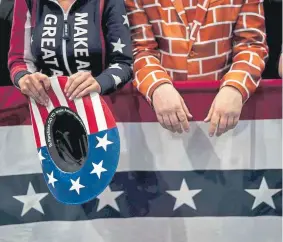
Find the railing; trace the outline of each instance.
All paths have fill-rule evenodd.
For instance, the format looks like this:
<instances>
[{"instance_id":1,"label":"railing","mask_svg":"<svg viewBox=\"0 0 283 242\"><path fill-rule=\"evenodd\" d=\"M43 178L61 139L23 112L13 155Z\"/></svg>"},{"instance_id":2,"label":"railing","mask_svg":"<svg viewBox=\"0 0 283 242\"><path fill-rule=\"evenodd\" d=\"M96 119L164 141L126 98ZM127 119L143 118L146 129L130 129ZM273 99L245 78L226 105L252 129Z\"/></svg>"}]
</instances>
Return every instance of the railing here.
<instances>
[{"instance_id":1,"label":"railing","mask_svg":"<svg viewBox=\"0 0 283 242\"><path fill-rule=\"evenodd\" d=\"M241 117L241 120L259 119L282 119L282 80L278 79L272 80L262 80L260 85L255 93L244 106ZM115 94L104 98L115 115L117 122L121 121L126 122L156 122L156 118L152 109L144 99L131 85L128 85ZM219 88L219 82L213 81L193 82L175 82L175 86L181 94L194 117L194 121L199 121L204 119ZM15 87L2 87L0 90L0 126L8 125L30 124L29 112L26 99Z\"/></svg>"}]
</instances>

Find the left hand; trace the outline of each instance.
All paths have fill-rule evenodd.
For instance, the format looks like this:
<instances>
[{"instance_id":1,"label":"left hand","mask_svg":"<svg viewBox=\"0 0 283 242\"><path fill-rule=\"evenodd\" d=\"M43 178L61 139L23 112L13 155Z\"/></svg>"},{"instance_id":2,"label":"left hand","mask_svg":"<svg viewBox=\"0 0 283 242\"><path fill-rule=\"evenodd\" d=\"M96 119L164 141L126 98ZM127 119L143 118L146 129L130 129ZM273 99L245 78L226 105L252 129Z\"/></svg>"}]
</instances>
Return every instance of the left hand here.
<instances>
[{"instance_id":1,"label":"left hand","mask_svg":"<svg viewBox=\"0 0 283 242\"><path fill-rule=\"evenodd\" d=\"M207 117L204 119L205 123L210 121L209 134L211 138L216 131L216 136L220 136L222 134L226 132L230 129L233 129L238 123L241 112L243 105L242 95L236 88L228 86L224 86L219 92L215 98L210 109Z\"/></svg>"},{"instance_id":2,"label":"left hand","mask_svg":"<svg viewBox=\"0 0 283 242\"><path fill-rule=\"evenodd\" d=\"M71 100L82 97L92 92L96 92L99 93L101 92L101 88L99 84L91 74L90 72L80 71L75 74L69 77L64 90L66 94L67 97Z\"/></svg>"}]
</instances>

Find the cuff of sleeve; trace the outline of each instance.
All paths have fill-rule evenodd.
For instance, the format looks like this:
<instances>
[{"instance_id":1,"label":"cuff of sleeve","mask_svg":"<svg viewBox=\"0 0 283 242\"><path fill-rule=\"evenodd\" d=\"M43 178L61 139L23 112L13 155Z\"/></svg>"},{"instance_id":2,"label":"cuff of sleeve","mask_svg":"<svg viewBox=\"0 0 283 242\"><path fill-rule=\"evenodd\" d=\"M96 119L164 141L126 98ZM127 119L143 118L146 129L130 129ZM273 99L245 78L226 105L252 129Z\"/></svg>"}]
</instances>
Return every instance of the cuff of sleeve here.
<instances>
[{"instance_id":1,"label":"cuff of sleeve","mask_svg":"<svg viewBox=\"0 0 283 242\"><path fill-rule=\"evenodd\" d=\"M241 94L243 99L243 103L247 102L250 96L250 94L248 90L240 84L236 82L232 81L226 81L221 85L220 89L226 86L230 86L236 88Z\"/></svg>"},{"instance_id":2,"label":"cuff of sleeve","mask_svg":"<svg viewBox=\"0 0 283 242\"><path fill-rule=\"evenodd\" d=\"M17 88L21 88L19 86L19 80L24 76L28 74L31 74L31 72L24 70L25 71L20 71L15 75L14 80L14 84Z\"/></svg>"},{"instance_id":3,"label":"cuff of sleeve","mask_svg":"<svg viewBox=\"0 0 283 242\"><path fill-rule=\"evenodd\" d=\"M110 76L104 73L95 78L96 80L99 84L101 88L101 95L109 94L115 90L116 90L115 80Z\"/></svg>"},{"instance_id":4,"label":"cuff of sleeve","mask_svg":"<svg viewBox=\"0 0 283 242\"><path fill-rule=\"evenodd\" d=\"M162 80L158 81L151 86L149 91L148 94L149 95L145 95L146 97L147 102L151 105L152 105L152 97L155 90L160 86L164 84L172 84L172 82L168 79L164 79L166 80Z\"/></svg>"}]
</instances>

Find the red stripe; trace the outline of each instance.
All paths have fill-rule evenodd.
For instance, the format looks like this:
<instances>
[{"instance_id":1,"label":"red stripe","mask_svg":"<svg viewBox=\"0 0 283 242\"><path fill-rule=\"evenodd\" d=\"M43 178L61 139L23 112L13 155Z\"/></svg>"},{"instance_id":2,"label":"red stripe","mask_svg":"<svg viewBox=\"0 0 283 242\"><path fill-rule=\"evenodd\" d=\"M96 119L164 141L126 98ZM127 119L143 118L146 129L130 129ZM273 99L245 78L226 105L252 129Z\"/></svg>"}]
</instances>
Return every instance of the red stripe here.
<instances>
[{"instance_id":1,"label":"red stripe","mask_svg":"<svg viewBox=\"0 0 283 242\"><path fill-rule=\"evenodd\" d=\"M39 134L38 131L36 123L34 117L32 110L31 104L29 104L30 109L31 111L30 110L31 116L31 121L33 125L33 130L36 143L37 148L40 148L41 147Z\"/></svg>"},{"instance_id":2,"label":"red stripe","mask_svg":"<svg viewBox=\"0 0 283 242\"><path fill-rule=\"evenodd\" d=\"M241 120L282 119L282 80L278 79L279 80L262 80L260 86L256 92L245 105L242 112ZM142 96L135 91L132 91L131 84L130 84L114 95L108 96L103 96L103 98L108 105L114 116L116 122L157 122L155 113ZM30 124L30 117L28 108L23 108L27 103L26 99L15 87L0 87L0 126L11 125L25 125ZM213 82L207 81L207 88L204 88L204 83L191 87L190 82L177 83L176 86L180 92L194 117L194 121L202 121L207 114L213 99L217 93L219 87ZM16 115L21 117L19 121L11 122Z\"/></svg>"},{"instance_id":3,"label":"red stripe","mask_svg":"<svg viewBox=\"0 0 283 242\"><path fill-rule=\"evenodd\" d=\"M67 77L58 77L58 81L62 91L67 102L68 106L72 111L77 112L76 106L75 106L74 102L69 100L65 95L64 89L68 79Z\"/></svg>"},{"instance_id":4,"label":"red stripe","mask_svg":"<svg viewBox=\"0 0 283 242\"><path fill-rule=\"evenodd\" d=\"M38 1L31 0L32 4L32 7L31 20L32 25L30 25L34 28L35 27L36 17L37 2Z\"/></svg>"},{"instance_id":5,"label":"red stripe","mask_svg":"<svg viewBox=\"0 0 283 242\"><path fill-rule=\"evenodd\" d=\"M28 10L26 2L18 0L19 1L15 1L14 5L14 9L12 25L10 41L10 50L8 54L8 64L11 75L11 78L14 82L14 77L17 72L17 71L22 69L27 70L27 66L25 62L22 60L24 60L25 48L25 44L29 44L30 43L25 43L25 38L26 30L25 26L27 18L27 14Z\"/></svg>"},{"instance_id":6,"label":"red stripe","mask_svg":"<svg viewBox=\"0 0 283 242\"><path fill-rule=\"evenodd\" d=\"M41 116L43 122L43 126L44 125L47 119L49 114L48 111L45 106L41 105L37 103L36 104L37 106Z\"/></svg>"},{"instance_id":7,"label":"red stripe","mask_svg":"<svg viewBox=\"0 0 283 242\"><path fill-rule=\"evenodd\" d=\"M50 99L50 100L52 103L54 107L60 107L61 105L53 89L51 87L48 91L48 95Z\"/></svg>"},{"instance_id":8,"label":"red stripe","mask_svg":"<svg viewBox=\"0 0 283 242\"><path fill-rule=\"evenodd\" d=\"M105 117L107 125L107 128L110 129L116 127L116 123L112 113L105 101L100 97L102 107Z\"/></svg>"},{"instance_id":9,"label":"red stripe","mask_svg":"<svg viewBox=\"0 0 283 242\"><path fill-rule=\"evenodd\" d=\"M86 113L89 126L90 133L94 133L98 132L98 128L92 103L90 95L88 95L82 99L83 101Z\"/></svg>"}]
</instances>

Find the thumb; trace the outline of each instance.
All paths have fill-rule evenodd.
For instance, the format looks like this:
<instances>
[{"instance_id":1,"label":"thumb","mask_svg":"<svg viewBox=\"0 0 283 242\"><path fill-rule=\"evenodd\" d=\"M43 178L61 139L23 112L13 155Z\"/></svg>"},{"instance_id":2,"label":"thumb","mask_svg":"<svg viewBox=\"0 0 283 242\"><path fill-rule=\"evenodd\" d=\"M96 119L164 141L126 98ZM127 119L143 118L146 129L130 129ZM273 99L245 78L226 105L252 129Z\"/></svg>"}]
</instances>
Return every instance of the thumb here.
<instances>
[{"instance_id":1,"label":"thumb","mask_svg":"<svg viewBox=\"0 0 283 242\"><path fill-rule=\"evenodd\" d=\"M191 113L189 111L182 97L181 100L182 107L186 115L189 119L192 119L193 117Z\"/></svg>"},{"instance_id":2,"label":"thumb","mask_svg":"<svg viewBox=\"0 0 283 242\"><path fill-rule=\"evenodd\" d=\"M209 122L211 119L213 113L214 107L214 102L213 102L210 109L208 114L206 118L205 117L204 122Z\"/></svg>"},{"instance_id":3,"label":"thumb","mask_svg":"<svg viewBox=\"0 0 283 242\"><path fill-rule=\"evenodd\" d=\"M50 89L51 83L49 77L43 74L40 74L39 77L40 82L42 83L46 91L48 91Z\"/></svg>"}]
</instances>

